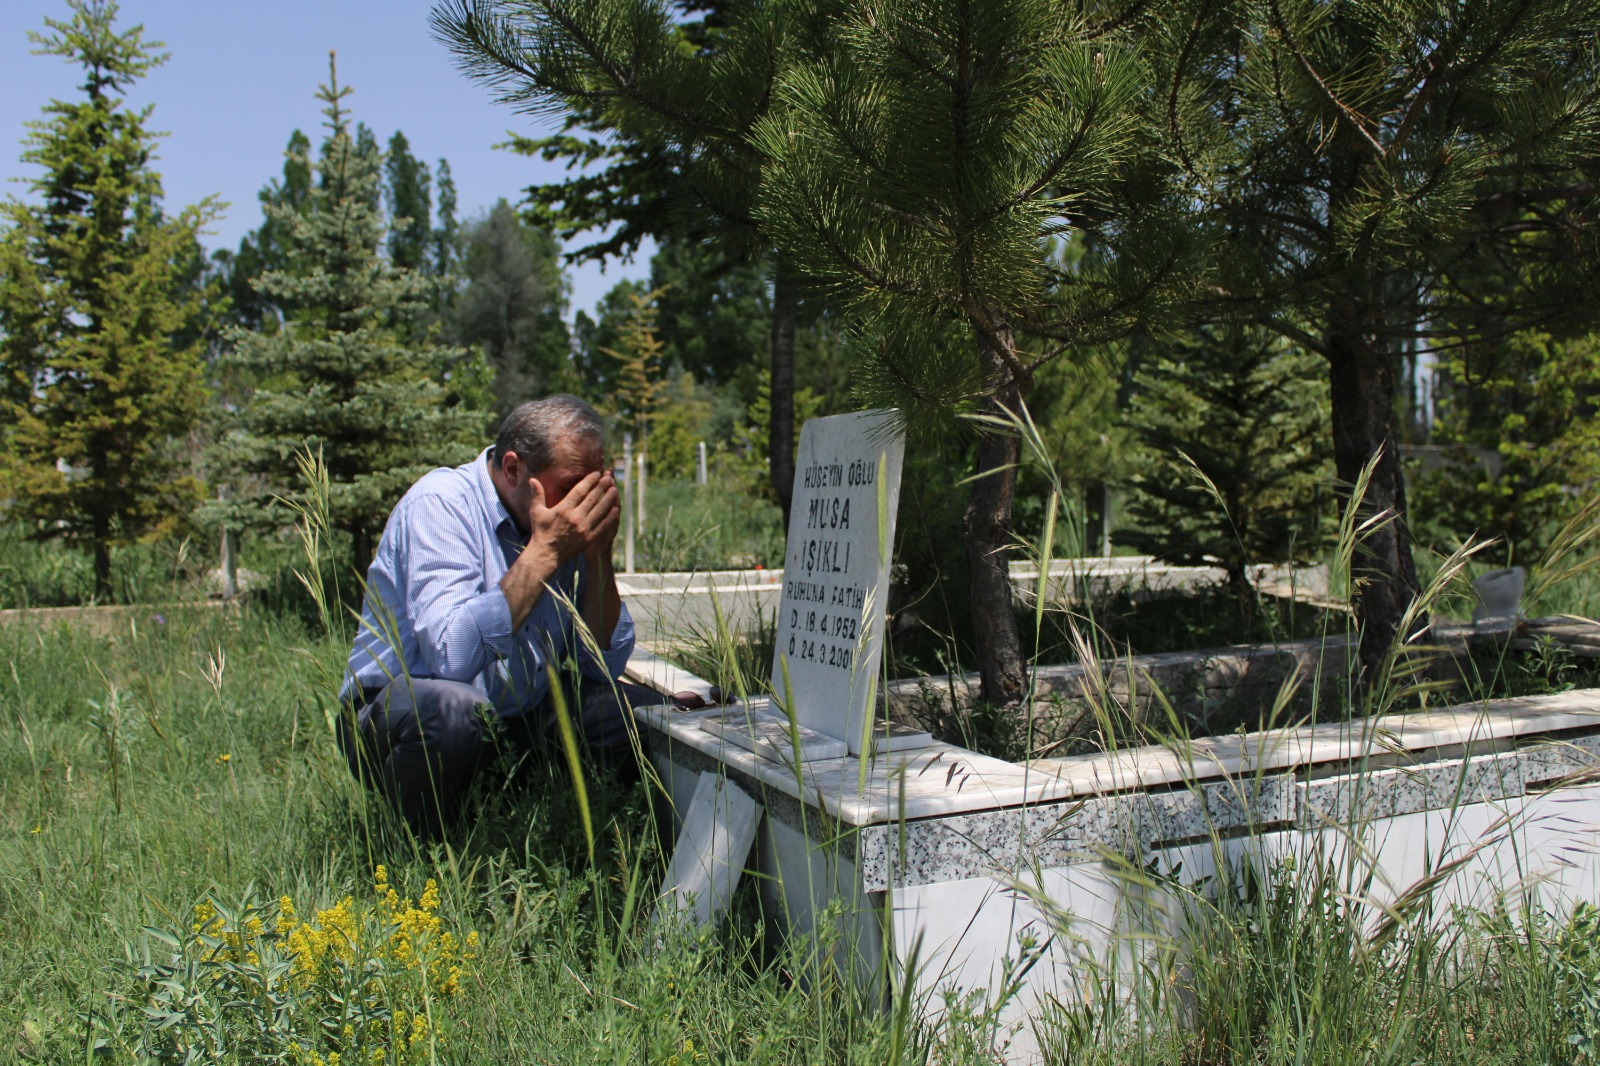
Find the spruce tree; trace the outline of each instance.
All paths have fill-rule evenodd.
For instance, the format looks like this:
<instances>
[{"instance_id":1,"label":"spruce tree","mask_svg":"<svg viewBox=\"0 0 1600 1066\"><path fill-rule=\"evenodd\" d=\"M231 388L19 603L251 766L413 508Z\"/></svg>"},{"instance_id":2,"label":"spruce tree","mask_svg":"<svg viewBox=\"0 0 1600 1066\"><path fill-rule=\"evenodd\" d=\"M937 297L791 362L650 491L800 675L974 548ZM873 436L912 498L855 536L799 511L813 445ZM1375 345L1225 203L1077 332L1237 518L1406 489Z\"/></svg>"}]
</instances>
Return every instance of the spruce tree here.
<instances>
[{"instance_id":1,"label":"spruce tree","mask_svg":"<svg viewBox=\"0 0 1600 1066\"><path fill-rule=\"evenodd\" d=\"M97 597L111 594L110 549L184 518L201 494L198 481L178 476L172 441L192 429L204 400L201 332L207 292L189 282L198 255L197 232L217 209L211 199L168 217L162 210L162 185L152 163L155 135L146 127L152 109L130 110L124 102L129 87L167 58L138 26L120 33L115 26L118 6L109 0L69 0L70 20L45 19L51 34L29 34L42 54L61 56L84 69L83 99L46 105L44 119L32 124L23 159L44 169L30 184L39 205L9 199L0 210L8 226L0 240L0 364L4 373L4 478L15 516L31 521L40 536L59 536L92 549Z\"/></svg>"},{"instance_id":2,"label":"spruce tree","mask_svg":"<svg viewBox=\"0 0 1600 1066\"><path fill-rule=\"evenodd\" d=\"M1250 564L1309 561L1324 544L1329 515L1324 493L1331 473L1326 437L1328 401L1318 358L1257 326L1208 327L1169 343L1136 374L1127 420L1139 443L1130 511L1139 528L1119 532L1117 540L1163 560L1185 566L1220 565L1246 617L1253 597L1247 573Z\"/></svg>"},{"instance_id":3,"label":"spruce tree","mask_svg":"<svg viewBox=\"0 0 1600 1066\"><path fill-rule=\"evenodd\" d=\"M465 461L484 437L488 417L477 405L484 392L482 370L465 351L416 340L413 322L426 311L429 280L381 256L386 230L380 204L382 158L373 139L352 135L343 101L352 90L339 86L331 54L329 83L319 88L328 132L315 165L316 179L302 211L268 208L289 232L290 267L264 274L256 285L287 314L282 328L272 332L233 331L225 364L256 382L253 394L240 410L224 449L237 469L262 475L279 494L299 494L296 454L304 448L320 449L330 475L330 516L334 526L350 535L351 565L363 572L390 508L410 484L430 468ZM289 516L276 495L242 502L241 509L260 523L280 524Z\"/></svg>"}]
</instances>

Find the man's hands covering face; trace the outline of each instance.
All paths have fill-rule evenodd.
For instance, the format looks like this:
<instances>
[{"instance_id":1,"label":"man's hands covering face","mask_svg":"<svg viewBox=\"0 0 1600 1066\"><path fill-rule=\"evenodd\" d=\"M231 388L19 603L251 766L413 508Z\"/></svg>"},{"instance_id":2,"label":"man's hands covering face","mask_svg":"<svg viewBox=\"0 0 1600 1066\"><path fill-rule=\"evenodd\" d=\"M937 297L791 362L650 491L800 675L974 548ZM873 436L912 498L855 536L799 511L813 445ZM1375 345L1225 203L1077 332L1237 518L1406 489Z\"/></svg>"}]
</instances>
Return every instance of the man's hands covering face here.
<instances>
[{"instance_id":1,"label":"man's hands covering face","mask_svg":"<svg viewBox=\"0 0 1600 1066\"><path fill-rule=\"evenodd\" d=\"M620 520L619 494L610 471L595 471L584 477L554 507L546 506L543 487L537 479L529 479L532 496L529 514L530 542L550 547L562 563L601 548L610 551Z\"/></svg>"}]
</instances>

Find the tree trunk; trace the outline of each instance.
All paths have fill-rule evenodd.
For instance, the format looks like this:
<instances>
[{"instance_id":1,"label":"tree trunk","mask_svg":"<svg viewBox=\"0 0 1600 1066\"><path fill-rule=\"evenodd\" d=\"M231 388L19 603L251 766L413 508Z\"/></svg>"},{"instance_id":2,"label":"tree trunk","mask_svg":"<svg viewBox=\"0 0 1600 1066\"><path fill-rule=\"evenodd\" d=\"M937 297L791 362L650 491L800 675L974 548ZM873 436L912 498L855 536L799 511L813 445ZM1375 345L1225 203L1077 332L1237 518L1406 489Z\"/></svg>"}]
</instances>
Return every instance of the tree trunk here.
<instances>
[{"instance_id":1,"label":"tree trunk","mask_svg":"<svg viewBox=\"0 0 1600 1066\"><path fill-rule=\"evenodd\" d=\"M975 469L964 520L968 574L982 698L994 707L1019 709L1026 690L1026 674L1018 624L1014 613L1008 563L1017 464L1020 457L1020 442L1015 435L984 427L978 440ZM993 338L979 336L980 353L991 379L1005 383L985 397L982 407L983 414L1004 417L1005 411L1017 412L1022 391L1001 358L999 347L1010 343L1011 329L1002 326Z\"/></svg>"},{"instance_id":2,"label":"tree trunk","mask_svg":"<svg viewBox=\"0 0 1600 1066\"><path fill-rule=\"evenodd\" d=\"M1361 523L1386 511L1396 516L1363 537L1352 559L1353 604L1360 632L1360 677L1363 687L1374 682L1396 639L1409 635L1399 632L1404 613L1420 589L1405 523L1406 503L1395 411L1398 360L1361 330L1359 313L1347 307L1333 311L1327 336L1336 473L1342 484L1353 485L1374 455L1382 452L1357 514Z\"/></svg>"},{"instance_id":3,"label":"tree trunk","mask_svg":"<svg viewBox=\"0 0 1600 1066\"><path fill-rule=\"evenodd\" d=\"M103 603L110 602L112 596L110 544L111 530L110 515L103 510L96 510L92 517L93 541L93 568L95 591L95 601Z\"/></svg>"},{"instance_id":4,"label":"tree trunk","mask_svg":"<svg viewBox=\"0 0 1600 1066\"><path fill-rule=\"evenodd\" d=\"M359 523L352 528L352 546L351 561L354 574L364 580L373 559L374 545L371 528L364 523Z\"/></svg>"},{"instance_id":5,"label":"tree trunk","mask_svg":"<svg viewBox=\"0 0 1600 1066\"><path fill-rule=\"evenodd\" d=\"M772 486L781 509L785 529L788 525L792 496L796 431L794 409L794 355L799 296L794 274L780 256L774 270L770 346L770 380L769 467Z\"/></svg>"}]
</instances>

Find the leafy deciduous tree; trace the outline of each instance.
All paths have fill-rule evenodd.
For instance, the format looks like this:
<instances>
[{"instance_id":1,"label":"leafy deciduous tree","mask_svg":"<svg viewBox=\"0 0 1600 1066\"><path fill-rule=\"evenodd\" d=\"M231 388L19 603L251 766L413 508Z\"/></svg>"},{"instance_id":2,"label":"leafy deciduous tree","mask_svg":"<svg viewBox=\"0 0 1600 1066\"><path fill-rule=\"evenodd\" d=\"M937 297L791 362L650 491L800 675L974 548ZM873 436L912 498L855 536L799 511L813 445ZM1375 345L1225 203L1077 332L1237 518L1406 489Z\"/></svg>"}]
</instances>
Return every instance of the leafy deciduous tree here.
<instances>
[{"instance_id":1,"label":"leafy deciduous tree","mask_svg":"<svg viewBox=\"0 0 1600 1066\"><path fill-rule=\"evenodd\" d=\"M445 317L445 336L453 344L481 347L494 374L494 393L501 416L516 405L543 392L558 391L571 376L569 361L570 337L562 316L566 306L568 285L559 263L559 249L552 235L527 223L503 198L482 218L468 223L461 236L458 269L461 279Z\"/></svg>"}]
</instances>

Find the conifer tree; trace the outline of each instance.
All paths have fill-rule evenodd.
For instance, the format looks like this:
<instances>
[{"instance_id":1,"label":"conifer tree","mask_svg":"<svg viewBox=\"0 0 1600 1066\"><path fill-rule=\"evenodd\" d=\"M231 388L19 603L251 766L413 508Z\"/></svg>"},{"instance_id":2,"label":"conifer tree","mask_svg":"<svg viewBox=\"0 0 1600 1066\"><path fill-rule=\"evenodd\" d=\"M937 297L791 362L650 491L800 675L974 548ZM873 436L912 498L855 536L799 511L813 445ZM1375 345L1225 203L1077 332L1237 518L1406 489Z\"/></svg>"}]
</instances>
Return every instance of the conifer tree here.
<instances>
[{"instance_id":1,"label":"conifer tree","mask_svg":"<svg viewBox=\"0 0 1600 1066\"><path fill-rule=\"evenodd\" d=\"M1219 279L1208 313L1251 317L1325 359L1331 393L1334 454L1339 481L1352 486L1369 462L1375 465L1361 511L1368 533L1358 562L1354 603L1362 631L1360 659L1369 679L1407 635L1398 628L1420 585L1411 551L1396 405L1399 364L1407 355L1531 328L1590 329L1600 302L1600 196L1593 169L1600 154L1600 8L1590 0L1464 0L1444 5L1427 0L1174 0L1159 6L1158 88L1166 146L1222 236Z\"/></svg>"},{"instance_id":2,"label":"conifer tree","mask_svg":"<svg viewBox=\"0 0 1600 1066\"><path fill-rule=\"evenodd\" d=\"M456 264L456 246L459 229L459 222L457 216L458 196L451 169L447 160L441 157L436 164L438 203L436 215L437 224L432 232L432 272L435 277L444 278L450 276Z\"/></svg>"},{"instance_id":3,"label":"conifer tree","mask_svg":"<svg viewBox=\"0 0 1600 1066\"><path fill-rule=\"evenodd\" d=\"M1207 327L1169 344L1137 373L1127 419L1140 445L1130 511L1140 528L1119 532L1117 540L1165 561L1188 566L1221 565L1246 615L1253 597L1247 573L1250 564L1308 561L1324 546L1329 507L1323 497L1331 472L1326 437L1328 403L1319 359L1259 326Z\"/></svg>"},{"instance_id":4,"label":"conifer tree","mask_svg":"<svg viewBox=\"0 0 1600 1066\"><path fill-rule=\"evenodd\" d=\"M250 376L257 383L224 447L240 470L263 474L281 494L299 489L295 453L303 448L321 449L331 480L331 522L350 536L352 566L364 571L388 511L413 481L430 468L468 459L488 427L481 407L484 374L464 351L416 340L411 325L426 309L428 279L379 255L386 234L379 196L382 159L374 139L352 136L343 102L351 90L338 84L331 54L329 82L319 89L328 131L315 167L317 176L302 212L270 208L288 230L292 268L265 273L256 284L286 311L286 323L274 333L234 330L225 364ZM241 506L259 522L280 523L287 517L281 504L262 497Z\"/></svg>"},{"instance_id":5,"label":"conifer tree","mask_svg":"<svg viewBox=\"0 0 1600 1066\"><path fill-rule=\"evenodd\" d=\"M613 383L609 402L612 412L623 419L644 448L665 386L662 358L665 345L656 335L656 302L660 295L659 291L644 293L635 291L628 294L631 305L621 325L616 347L602 349L614 362L614 368L608 378Z\"/></svg>"},{"instance_id":6,"label":"conifer tree","mask_svg":"<svg viewBox=\"0 0 1600 1066\"><path fill-rule=\"evenodd\" d=\"M404 270L425 271L429 268L428 253L432 238L432 178L427 165L413 156L407 138L397 130L391 137L385 162L386 176L385 191L390 218L388 244L389 256L394 264Z\"/></svg>"},{"instance_id":7,"label":"conifer tree","mask_svg":"<svg viewBox=\"0 0 1600 1066\"><path fill-rule=\"evenodd\" d=\"M258 199L266 216L261 226L242 237L237 250L219 249L212 256L228 299L227 322L252 329L277 327L279 310L255 285L255 280L268 271L287 269L289 265L288 226L285 220L300 211L306 203L311 188L310 140L297 128L292 133L284 151L284 162L281 177L271 181L258 192Z\"/></svg>"},{"instance_id":8,"label":"conifer tree","mask_svg":"<svg viewBox=\"0 0 1600 1066\"><path fill-rule=\"evenodd\" d=\"M1178 272L1182 233L1166 223L1159 196L1137 211L1118 201L1119 179L1137 170L1143 70L1139 54L1116 30L1122 12L1045 0L860 0L849 5L815 60L788 64L779 75L774 107L756 126L754 140L766 159L756 214L806 276L838 298L861 321L858 377L864 395L902 410L912 426L935 424L962 409L989 417L979 431L965 518L967 570L983 695L992 705L1015 708L1025 696L1026 677L1007 564L1020 443L998 425L1020 408L1041 366L1121 335ZM1059 239L1095 224L1102 236L1099 255L1068 258Z\"/></svg>"},{"instance_id":9,"label":"conifer tree","mask_svg":"<svg viewBox=\"0 0 1600 1066\"><path fill-rule=\"evenodd\" d=\"M49 35L30 33L41 54L60 56L85 70L84 99L47 104L44 119L32 124L23 159L45 170L29 184L41 202L36 207L11 198L0 210L8 226L0 240L0 366L4 373L4 481L16 515L35 522L40 536L59 536L92 548L96 596L111 594L110 548L159 531L192 510L201 488L193 478L177 477L171 442L195 425L204 399L200 332L207 291L186 282L198 258L197 230L216 213L212 199L168 217L163 211L161 178L152 167L154 135L146 126L152 109L130 110L124 100L129 87L167 58L138 26L119 32L112 0L69 0L70 19L46 19Z\"/></svg>"}]
</instances>

